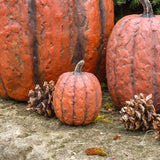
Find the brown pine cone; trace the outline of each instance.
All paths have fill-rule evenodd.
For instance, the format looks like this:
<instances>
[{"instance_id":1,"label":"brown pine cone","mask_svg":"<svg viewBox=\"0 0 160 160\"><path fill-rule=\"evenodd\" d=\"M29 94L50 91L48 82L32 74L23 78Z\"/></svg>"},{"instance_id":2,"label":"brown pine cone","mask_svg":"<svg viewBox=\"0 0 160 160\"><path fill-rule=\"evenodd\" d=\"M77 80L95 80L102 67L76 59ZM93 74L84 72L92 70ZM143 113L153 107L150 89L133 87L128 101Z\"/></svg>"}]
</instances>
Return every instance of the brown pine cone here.
<instances>
[{"instance_id":1,"label":"brown pine cone","mask_svg":"<svg viewBox=\"0 0 160 160\"><path fill-rule=\"evenodd\" d=\"M122 108L120 112L121 116L121 121L124 125L126 129L133 130L133 131L137 130L141 130L145 131L149 129L152 125L153 120L154 118L154 114L156 114L152 99L152 94L151 94L146 97L141 93L139 95L135 95L134 98L129 101L126 101L126 106Z\"/></svg>"},{"instance_id":2,"label":"brown pine cone","mask_svg":"<svg viewBox=\"0 0 160 160\"><path fill-rule=\"evenodd\" d=\"M160 137L160 114L155 114L153 122L153 128L157 131L156 134L156 135L155 139L159 139Z\"/></svg>"},{"instance_id":3,"label":"brown pine cone","mask_svg":"<svg viewBox=\"0 0 160 160\"><path fill-rule=\"evenodd\" d=\"M52 105L52 96L54 89L54 81L50 81L49 83L45 81L42 87L42 88L37 84L34 90L30 90L28 96L29 98L27 110L33 109L32 110L37 112L41 115L45 115L46 117L50 117L54 115L54 113Z\"/></svg>"}]
</instances>

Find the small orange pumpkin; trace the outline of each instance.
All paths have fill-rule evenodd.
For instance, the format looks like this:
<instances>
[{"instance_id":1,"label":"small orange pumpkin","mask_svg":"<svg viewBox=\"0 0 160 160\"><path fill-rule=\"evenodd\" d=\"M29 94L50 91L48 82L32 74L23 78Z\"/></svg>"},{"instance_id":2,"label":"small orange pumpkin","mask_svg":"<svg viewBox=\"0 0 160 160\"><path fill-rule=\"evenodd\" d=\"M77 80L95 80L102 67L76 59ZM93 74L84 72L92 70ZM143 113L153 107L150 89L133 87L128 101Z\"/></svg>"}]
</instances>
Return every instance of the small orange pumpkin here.
<instances>
[{"instance_id":1,"label":"small orange pumpkin","mask_svg":"<svg viewBox=\"0 0 160 160\"><path fill-rule=\"evenodd\" d=\"M98 115L100 111L102 100L102 93L100 84L98 80L92 73L82 72L81 73L81 68L82 70L84 64L84 60L81 60L76 66L75 71L73 72L67 72L62 74L59 78L55 87L55 90L53 96L53 104L55 113L57 117L58 118L59 118L61 122L71 125L85 125L91 123Z\"/></svg>"}]
</instances>

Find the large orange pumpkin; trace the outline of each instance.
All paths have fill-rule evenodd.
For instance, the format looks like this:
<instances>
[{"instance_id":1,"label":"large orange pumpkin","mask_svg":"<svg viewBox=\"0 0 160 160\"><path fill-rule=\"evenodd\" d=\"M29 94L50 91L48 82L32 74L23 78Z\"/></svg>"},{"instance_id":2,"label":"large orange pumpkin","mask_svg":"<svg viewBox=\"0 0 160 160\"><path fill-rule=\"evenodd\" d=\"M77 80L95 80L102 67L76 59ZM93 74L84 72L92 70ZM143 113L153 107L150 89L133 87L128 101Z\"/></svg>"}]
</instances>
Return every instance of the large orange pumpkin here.
<instances>
[{"instance_id":1,"label":"large orange pumpkin","mask_svg":"<svg viewBox=\"0 0 160 160\"><path fill-rule=\"evenodd\" d=\"M151 93L153 94L153 99L156 110L160 113L160 15L156 15L154 16L151 5L149 0L140 0L140 1L144 7L144 13L141 15L129 15L124 17L119 21L118 21L113 30L109 39L107 50L107 57L106 55L107 60L106 64L108 85L109 91L114 102L117 107L120 108L125 105L125 101L131 99L135 94L144 93L145 96Z\"/></svg>"},{"instance_id":2,"label":"large orange pumpkin","mask_svg":"<svg viewBox=\"0 0 160 160\"><path fill-rule=\"evenodd\" d=\"M43 82L53 80L56 82L59 76L66 71L72 71L78 61L84 59L86 63L84 69L86 71L94 73L101 81L105 76L105 49L108 38L114 24L114 20L113 1L111 0L36 0L0 0L0 45L1 43L0 52L0 95L18 100L26 100L29 89L34 88L34 84L43 84Z\"/></svg>"},{"instance_id":3,"label":"large orange pumpkin","mask_svg":"<svg viewBox=\"0 0 160 160\"><path fill-rule=\"evenodd\" d=\"M59 78L56 85L55 84L55 89L53 95L53 105L56 116L64 123L71 125L85 125L91 123L98 115L100 111L102 100L102 93L100 84L98 80L93 74L85 72L81 72L84 62L82 59L77 65L74 72L67 72L62 74Z\"/></svg>"}]
</instances>

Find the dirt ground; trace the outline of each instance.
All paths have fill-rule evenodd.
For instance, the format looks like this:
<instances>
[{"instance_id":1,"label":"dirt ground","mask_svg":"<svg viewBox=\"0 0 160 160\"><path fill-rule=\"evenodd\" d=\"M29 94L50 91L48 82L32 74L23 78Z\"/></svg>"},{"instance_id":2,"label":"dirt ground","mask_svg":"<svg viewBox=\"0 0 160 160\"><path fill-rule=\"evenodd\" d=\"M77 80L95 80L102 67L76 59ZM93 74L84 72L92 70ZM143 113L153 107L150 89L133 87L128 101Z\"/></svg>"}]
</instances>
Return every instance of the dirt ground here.
<instances>
[{"instance_id":1,"label":"dirt ground","mask_svg":"<svg viewBox=\"0 0 160 160\"><path fill-rule=\"evenodd\" d=\"M76 127L63 124L55 117L48 119L46 117L40 116L36 113L32 111L26 111L27 103L22 103L11 100L7 100L1 97L0 100L0 160L68 160L113 160L111 159L120 160L160 160L160 140L153 139L155 136L155 130L150 130L146 132L133 132L125 130L123 126L118 119L120 116L118 112L112 113L107 113L101 112L101 114L107 114L111 118L108 122L103 122L99 121L95 123L90 124L86 126L80 126ZM90 156L86 155L85 150L93 147L101 147L107 149L107 156L103 157L98 155L94 155ZM103 98L103 105L107 103L107 97L105 92ZM117 134L122 136L116 140L112 139Z\"/></svg>"}]
</instances>

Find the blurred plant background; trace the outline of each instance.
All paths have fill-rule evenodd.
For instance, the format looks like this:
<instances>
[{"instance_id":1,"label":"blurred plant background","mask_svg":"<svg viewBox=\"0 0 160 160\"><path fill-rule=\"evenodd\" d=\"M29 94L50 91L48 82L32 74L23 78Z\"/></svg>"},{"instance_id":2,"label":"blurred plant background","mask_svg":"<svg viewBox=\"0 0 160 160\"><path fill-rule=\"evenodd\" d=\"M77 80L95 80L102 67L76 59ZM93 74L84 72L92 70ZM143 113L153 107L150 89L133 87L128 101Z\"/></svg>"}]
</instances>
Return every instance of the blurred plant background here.
<instances>
[{"instance_id":1,"label":"blurred plant background","mask_svg":"<svg viewBox=\"0 0 160 160\"><path fill-rule=\"evenodd\" d=\"M141 14L143 12L143 8L139 1L140 0L114 0L115 12L115 22L116 22L121 18L127 15L132 14ZM154 13L155 14L156 14L160 15L160 0L150 0L151 3L153 7Z\"/></svg>"}]
</instances>

